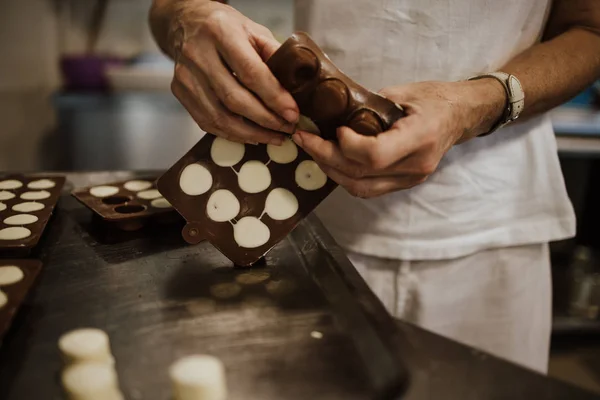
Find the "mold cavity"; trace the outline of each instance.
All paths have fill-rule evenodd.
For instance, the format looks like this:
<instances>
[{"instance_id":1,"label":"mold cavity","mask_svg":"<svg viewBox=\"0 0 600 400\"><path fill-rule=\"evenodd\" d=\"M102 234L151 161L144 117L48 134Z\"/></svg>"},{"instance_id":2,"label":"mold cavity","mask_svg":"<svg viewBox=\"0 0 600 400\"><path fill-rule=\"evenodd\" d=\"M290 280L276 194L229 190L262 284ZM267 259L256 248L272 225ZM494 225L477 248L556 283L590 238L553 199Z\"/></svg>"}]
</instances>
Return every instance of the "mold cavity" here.
<instances>
[{"instance_id":1,"label":"mold cavity","mask_svg":"<svg viewBox=\"0 0 600 400\"><path fill-rule=\"evenodd\" d=\"M114 210L119 213L124 214L131 214L138 213L143 211L147 208L146 207L141 205L124 205L120 206L116 206Z\"/></svg>"},{"instance_id":2,"label":"mold cavity","mask_svg":"<svg viewBox=\"0 0 600 400\"><path fill-rule=\"evenodd\" d=\"M129 197L125 196L112 196L104 198L103 197L102 201L104 204L111 205L116 205L123 204L131 200Z\"/></svg>"}]
</instances>

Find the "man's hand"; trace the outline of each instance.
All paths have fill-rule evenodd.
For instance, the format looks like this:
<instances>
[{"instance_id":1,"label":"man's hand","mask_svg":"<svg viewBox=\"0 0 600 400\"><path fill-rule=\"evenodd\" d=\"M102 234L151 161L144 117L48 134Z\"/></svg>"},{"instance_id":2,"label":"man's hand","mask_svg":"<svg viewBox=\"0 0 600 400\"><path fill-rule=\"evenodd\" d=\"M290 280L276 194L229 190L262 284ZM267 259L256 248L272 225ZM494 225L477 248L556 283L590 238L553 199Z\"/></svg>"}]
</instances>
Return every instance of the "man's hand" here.
<instances>
[{"instance_id":1,"label":"man's hand","mask_svg":"<svg viewBox=\"0 0 600 400\"><path fill-rule=\"evenodd\" d=\"M281 132L292 133L299 116L298 107L289 93L285 91L264 63L278 48L279 44L268 29L250 20L233 8L221 3L204 0L155 0L151 14L151 23L156 38L161 46L176 62L172 91L202 129L231 140L243 142L280 144L283 139Z\"/></svg>"},{"instance_id":2,"label":"man's hand","mask_svg":"<svg viewBox=\"0 0 600 400\"><path fill-rule=\"evenodd\" d=\"M380 93L405 108L408 116L397 121L391 129L376 136L363 136L344 126L337 130L338 144L327 141L307 132L297 132L293 137L294 141L312 156L328 176L342 186L351 194L358 197L369 198L412 187L424 182L436 169L442 157L454 144L463 142L488 131L501 116L506 102L506 95L501 84L493 79L484 79L477 81L449 83L441 82L425 82L387 88Z\"/></svg>"}]
</instances>

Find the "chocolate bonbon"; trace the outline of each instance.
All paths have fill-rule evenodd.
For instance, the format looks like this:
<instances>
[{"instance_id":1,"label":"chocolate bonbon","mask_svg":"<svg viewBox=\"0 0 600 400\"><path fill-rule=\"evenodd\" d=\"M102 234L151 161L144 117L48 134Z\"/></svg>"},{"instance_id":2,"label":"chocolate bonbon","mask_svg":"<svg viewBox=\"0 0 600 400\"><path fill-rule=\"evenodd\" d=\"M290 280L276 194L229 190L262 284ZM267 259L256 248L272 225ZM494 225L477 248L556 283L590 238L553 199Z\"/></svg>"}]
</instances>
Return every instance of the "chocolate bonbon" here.
<instances>
[{"instance_id":1,"label":"chocolate bonbon","mask_svg":"<svg viewBox=\"0 0 600 400\"><path fill-rule=\"evenodd\" d=\"M31 176L14 174L0 177L0 255L12 255L16 253L27 252L37 245L53 212L55 206L59 199L65 180L64 176L38 175Z\"/></svg>"},{"instance_id":2,"label":"chocolate bonbon","mask_svg":"<svg viewBox=\"0 0 600 400\"><path fill-rule=\"evenodd\" d=\"M306 33L298 32L291 36L272 56L266 63L284 88L290 92L296 101L302 114L310 118L319 129L321 136L329 140L336 140L336 127L347 126L364 135L375 135L389 129L396 120L406 115L402 107L378 94L371 92L352 80L336 67L328 57Z\"/></svg>"},{"instance_id":3,"label":"chocolate bonbon","mask_svg":"<svg viewBox=\"0 0 600 400\"><path fill-rule=\"evenodd\" d=\"M130 231L137 230L144 227L149 220L165 217L168 222L173 217L178 218L172 206L157 190L155 184L155 177L130 179L126 181L115 182L74 190L72 195L106 222L115 224L119 229Z\"/></svg>"}]
</instances>

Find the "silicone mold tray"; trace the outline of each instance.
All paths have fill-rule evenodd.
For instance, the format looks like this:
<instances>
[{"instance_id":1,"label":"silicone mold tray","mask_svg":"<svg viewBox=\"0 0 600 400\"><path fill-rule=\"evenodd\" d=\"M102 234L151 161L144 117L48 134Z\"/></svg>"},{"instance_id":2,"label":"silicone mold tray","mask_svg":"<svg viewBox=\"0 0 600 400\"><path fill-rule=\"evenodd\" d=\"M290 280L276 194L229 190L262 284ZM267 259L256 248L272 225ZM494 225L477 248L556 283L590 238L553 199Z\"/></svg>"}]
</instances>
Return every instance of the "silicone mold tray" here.
<instances>
[{"instance_id":1,"label":"silicone mold tray","mask_svg":"<svg viewBox=\"0 0 600 400\"><path fill-rule=\"evenodd\" d=\"M75 190L71 193L75 198L106 222L113 223L120 229L130 231L140 229L152 218L177 216L170 203L163 198L156 188L155 177L146 177L104 184Z\"/></svg>"},{"instance_id":2,"label":"silicone mold tray","mask_svg":"<svg viewBox=\"0 0 600 400\"><path fill-rule=\"evenodd\" d=\"M59 199L66 178L59 176L37 176L7 175L0 178L0 253L32 249L37 245L51 216L55 206Z\"/></svg>"},{"instance_id":3,"label":"silicone mold tray","mask_svg":"<svg viewBox=\"0 0 600 400\"><path fill-rule=\"evenodd\" d=\"M42 266L42 262L35 260L26 260L0 260L0 340L9 328L14 317L28 294L33 287L35 283Z\"/></svg>"}]
</instances>

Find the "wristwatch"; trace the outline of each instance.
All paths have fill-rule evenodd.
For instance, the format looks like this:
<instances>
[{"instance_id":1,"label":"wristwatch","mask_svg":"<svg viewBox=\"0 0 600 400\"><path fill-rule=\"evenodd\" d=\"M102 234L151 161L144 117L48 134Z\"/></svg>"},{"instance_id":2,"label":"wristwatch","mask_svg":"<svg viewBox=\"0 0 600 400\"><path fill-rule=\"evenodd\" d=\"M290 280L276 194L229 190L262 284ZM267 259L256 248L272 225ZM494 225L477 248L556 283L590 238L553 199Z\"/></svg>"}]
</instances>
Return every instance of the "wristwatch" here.
<instances>
[{"instance_id":1,"label":"wristwatch","mask_svg":"<svg viewBox=\"0 0 600 400\"><path fill-rule=\"evenodd\" d=\"M478 136L487 136L500 128L514 121L518 118L524 107L524 92L520 82L514 75L502 72L495 72L474 76L467 79L468 80L475 80L485 78L491 78L495 79L501 83L505 90L507 97L505 109L501 117L492 127L489 131Z\"/></svg>"}]
</instances>

